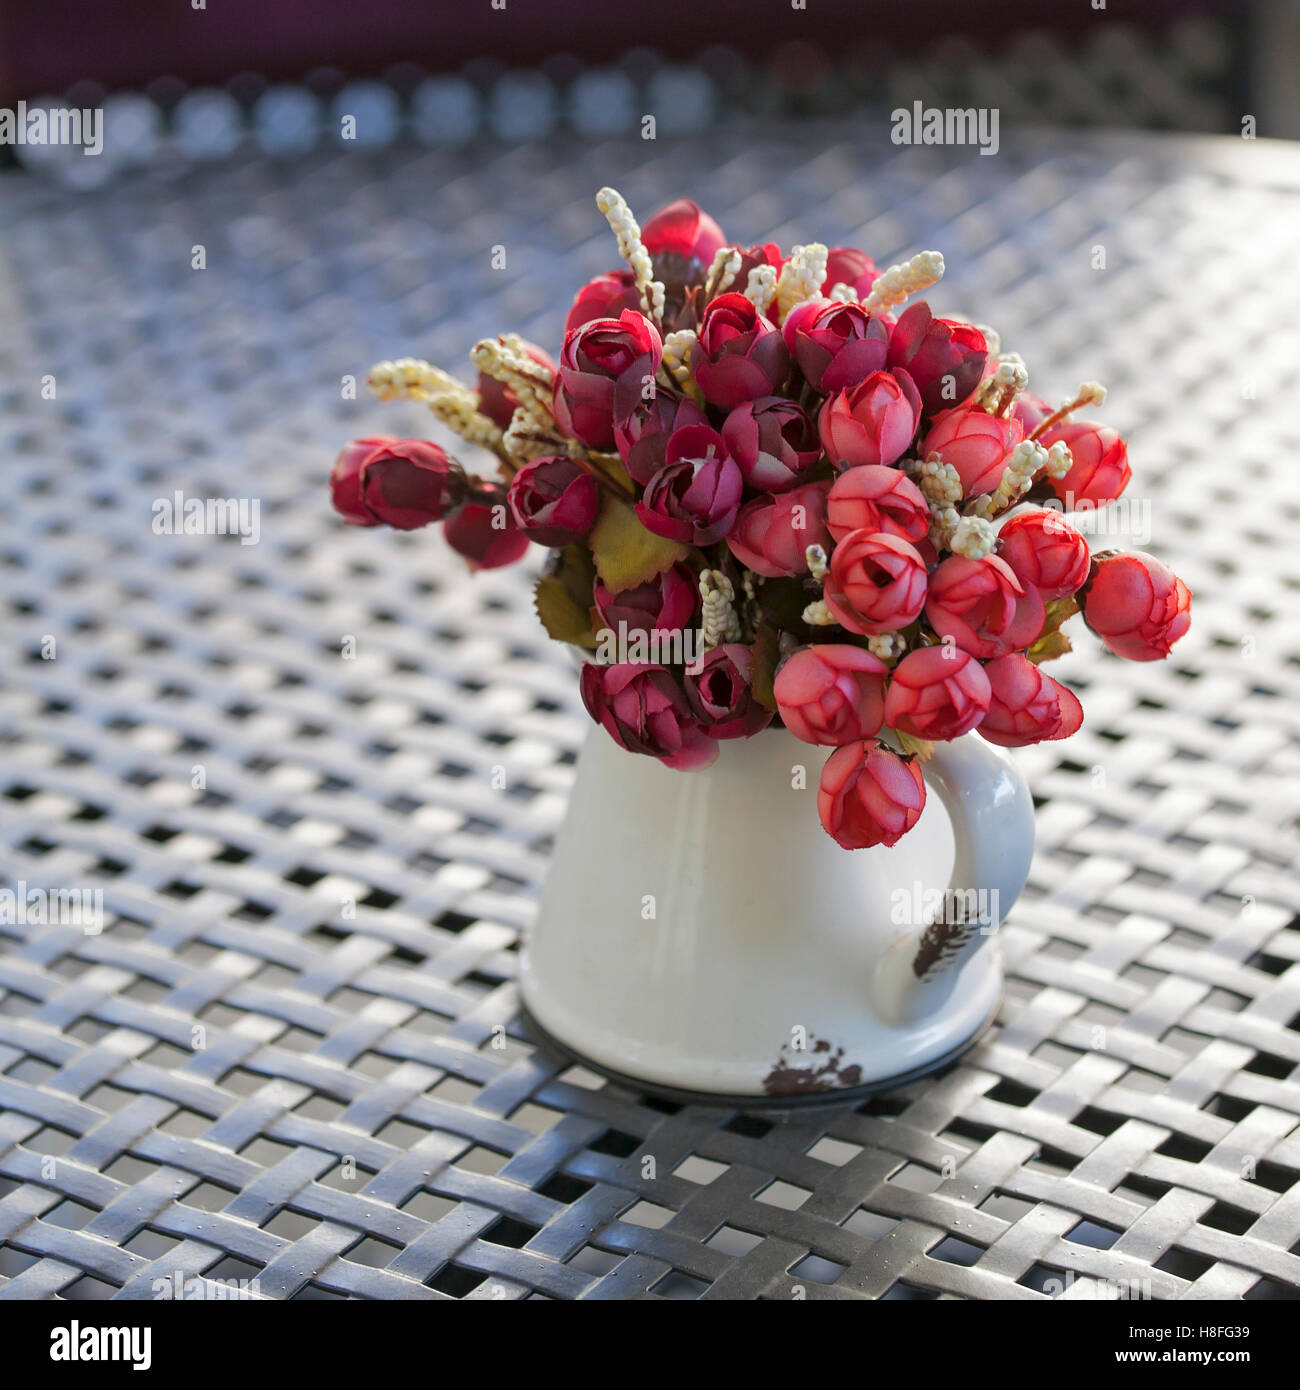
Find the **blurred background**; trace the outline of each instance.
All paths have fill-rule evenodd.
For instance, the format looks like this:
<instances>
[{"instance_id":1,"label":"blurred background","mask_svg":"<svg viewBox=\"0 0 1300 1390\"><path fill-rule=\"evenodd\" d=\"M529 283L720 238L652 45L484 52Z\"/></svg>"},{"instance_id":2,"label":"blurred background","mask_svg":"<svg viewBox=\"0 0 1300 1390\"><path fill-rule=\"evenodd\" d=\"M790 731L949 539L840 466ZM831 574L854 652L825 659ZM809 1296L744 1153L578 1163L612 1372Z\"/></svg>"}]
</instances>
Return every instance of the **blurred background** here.
<instances>
[{"instance_id":1,"label":"blurred background","mask_svg":"<svg viewBox=\"0 0 1300 1390\"><path fill-rule=\"evenodd\" d=\"M357 145L382 146L406 137L430 146L536 139L566 132L605 139L637 132L643 111L656 112L659 136L686 135L759 118L870 118L919 99L935 106L998 106L1004 133L1035 124L1240 134L1243 116L1254 116L1260 137L1300 136L1295 74L1300 68L1300 6L1290 0L1016 0L930 0L923 6L880 0L818 0L801 10L787 0L712 0L706 5L611 6L596 0L481 0L459 5L343 0L218 0L118 0L112 5L42 0L0 2L0 103L103 106L107 141L102 158L82 159L66 147L0 147L0 164L22 162L73 183L97 185L134 164L222 159L248 146L274 156L297 156L340 136L341 115L355 115ZM871 120L869 138L887 138L888 122Z\"/></svg>"}]
</instances>

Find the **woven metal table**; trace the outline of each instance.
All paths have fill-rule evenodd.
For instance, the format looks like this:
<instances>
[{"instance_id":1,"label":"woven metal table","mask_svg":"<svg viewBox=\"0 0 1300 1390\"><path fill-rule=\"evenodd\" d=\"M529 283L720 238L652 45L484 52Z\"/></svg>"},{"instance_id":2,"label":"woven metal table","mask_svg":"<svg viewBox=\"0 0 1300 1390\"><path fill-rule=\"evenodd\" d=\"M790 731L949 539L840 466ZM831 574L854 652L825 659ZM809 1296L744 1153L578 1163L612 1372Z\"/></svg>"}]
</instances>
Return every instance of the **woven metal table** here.
<instances>
[{"instance_id":1,"label":"woven metal table","mask_svg":"<svg viewBox=\"0 0 1300 1390\"><path fill-rule=\"evenodd\" d=\"M701 140L389 151L157 168L84 196L9 174L0 185L0 574L0 873L9 887L103 889L104 929L0 920L0 1298L154 1298L163 1279L244 1280L260 1298L1235 1298L1295 1298L1300 1291L1300 836L1300 507L1295 490L1300 158L1248 142L1006 141L1001 153L890 148L880 132L809 128ZM1084 693L1088 721L1075 739L1020 755L1041 805L1031 883L1000 934L1011 983L997 1027L960 1066L888 1097L786 1119L652 1102L538 1053L516 1019L515 961L587 725L567 660L537 627L519 570L470 577L435 537L346 531L328 509L323 475L342 441L371 432L441 434L423 410L344 398L340 380L401 353L457 364L476 337L510 327L553 346L572 287L615 260L591 194L614 182L642 212L681 192L705 202L734 237L862 244L882 263L933 245L950 265L939 303L994 324L1054 397L1095 376L1113 389L1108 418L1131 438L1137 501L1150 500L1151 544L1195 589L1194 630L1164 665L1121 664L1086 638L1058 670ZM154 501L175 494L260 501L260 539L155 533Z\"/></svg>"}]
</instances>

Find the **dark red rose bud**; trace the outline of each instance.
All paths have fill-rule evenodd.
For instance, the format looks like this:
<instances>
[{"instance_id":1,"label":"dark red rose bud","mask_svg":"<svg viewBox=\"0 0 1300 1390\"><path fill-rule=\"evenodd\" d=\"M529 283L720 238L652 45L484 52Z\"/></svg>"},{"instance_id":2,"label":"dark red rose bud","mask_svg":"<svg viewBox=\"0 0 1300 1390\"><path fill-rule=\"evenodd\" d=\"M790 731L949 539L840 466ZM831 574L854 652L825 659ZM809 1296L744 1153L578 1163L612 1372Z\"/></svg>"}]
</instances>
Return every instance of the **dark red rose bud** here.
<instances>
[{"instance_id":1,"label":"dark red rose bud","mask_svg":"<svg viewBox=\"0 0 1300 1390\"><path fill-rule=\"evenodd\" d=\"M717 743L700 728L698 719L671 673L659 664L623 663L608 666L586 663L581 670L580 689L583 702L592 718L603 727L619 746L631 752L657 757L671 768L688 769L705 766L717 757Z\"/></svg>"},{"instance_id":2,"label":"dark red rose bud","mask_svg":"<svg viewBox=\"0 0 1300 1390\"><path fill-rule=\"evenodd\" d=\"M668 439L677 430L690 425L707 426L708 421L704 411L692 400L677 392L658 386L649 398L641 398L629 414L615 422L615 443L631 478L644 486L665 464Z\"/></svg>"},{"instance_id":3,"label":"dark red rose bud","mask_svg":"<svg viewBox=\"0 0 1300 1390\"><path fill-rule=\"evenodd\" d=\"M501 429L509 428L514 411L520 406L518 396L512 388L480 371L478 375L478 406L480 413L486 416ZM522 346L527 356L552 374L556 371L555 363L544 350L531 343L523 342Z\"/></svg>"},{"instance_id":4,"label":"dark red rose bud","mask_svg":"<svg viewBox=\"0 0 1300 1390\"><path fill-rule=\"evenodd\" d=\"M555 456L535 460L522 467L511 482L508 493L510 511L515 521L530 541L549 547L564 546L585 538L594 523L600 506L600 489L596 479L566 456Z\"/></svg>"},{"instance_id":5,"label":"dark red rose bud","mask_svg":"<svg viewBox=\"0 0 1300 1390\"><path fill-rule=\"evenodd\" d=\"M770 267L779 275L786 259L776 243L766 243L752 246L747 248L735 246L728 249L740 252L741 262L731 285L732 290L743 292L747 286L749 274L752 270L761 267Z\"/></svg>"},{"instance_id":6,"label":"dark red rose bud","mask_svg":"<svg viewBox=\"0 0 1300 1390\"><path fill-rule=\"evenodd\" d=\"M594 585L593 600L602 626L617 636L621 627L629 639L637 633L665 632L669 634L684 630L694 617L700 605L698 582L693 569L678 563L652 580L635 587L615 592L598 582Z\"/></svg>"},{"instance_id":7,"label":"dark red rose bud","mask_svg":"<svg viewBox=\"0 0 1300 1390\"><path fill-rule=\"evenodd\" d=\"M988 346L983 334L971 323L934 317L926 301L918 301L902 314L890 333L888 359L889 369L902 368L908 372L921 395L924 410L928 415L965 402L978 385L988 358Z\"/></svg>"},{"instance_id":8,"label":"dark red rose bud","mask_svg":"<svg viewBox=\"0 0 1300 1390\"><path fill-rule=\"evenodd\" d=\"M748 400L776 394L789 372L789 354L779 330L741 293L727 293L714 298L705 308L696 339L691 348L692 373L709 403L728 410Z\"/></svg>"},{"instance_id":9,"label":"dark red rose bud","mask_svg":"<svg viewBox=\"0 0 1300 1390\"><path fill-rule=\"evenodd\" d=\"M722 435L748 486L766 492L780 492L796 486L819 459L821 453L817 430L812 420L798 404L783 397L770 396L742 403L731 411L722 427Z\"/></svg>"},{"instance_id":10,"label":"dark red rose bud","mask_svg":"<svg viewBox=\"0 0 1300 1390\"><path fill-rule=\"evenodd\" d=\"M895 535L916 545L927 539L931 522L930 506L918 487L899 469L881 465L863 464L846 470L832 483L827 506L827 524L833 538L840 541L854 530Z\"/></svg>"},{"instance_id":11,"label":"dark red rose bud","mask_svg":"<svg viewBox=\"0 0 1300 1390\"><path fill-rule=\"evenodd\" d=\"M727 538L728 549L742 564L764 577L797 576L807 573L806 549L814 544L829 550L831 541L826 525L826 498L830 484L823 481L804 485L780 494L757 498L741 508L734 527Z\"/></svg>"},{"instance_id":12,"label":"dark red rose bud","mask_svg":"<svg viewBox=\"0 0 1300 1390\"><path fill-rule=\"evenodd\" d=\"M444 522L444 535L449 545L466 559L471 571L501 567L518 561L528 549L528 539L518 527L511 514L505 488L499 483L475 479L475 500L466 504Z\"/></svg>"},{"instance_id":13,"label":"dark red rose bud","mask_svg":"<svg viewBox=\"0 0 1300 1390\"><path fill-rule=\"evenodd\" d=\"M405 530L416 529L441 518L463 498L467 484L462 470L438 445L426 441L380 436L353 441L340 452L332 470L330 483L333 504L350 524L368 526L382 524Z\"/></svg>"},{"instance_id":14,"label":"dark red rose bud","mask_svg":"<svg viewBox=\"0 0 1300 1390\"><path fill-rule=\"evenodd\" d=\"M818 810L823 827L842 848L851 849L892 846L915 825L925 805L926 791L918 758L902 757L875 740L864 740L838 747L824 765L819 781Z\"/></svg>"},{"instance_id":15,"label":"dark red rose bud","mask_svg":"<svg viewBox=\"0 0 1300 1390\"><path fill-rule=\"evenodd\" d=\"M1132 661L1162 660L1190 626L1190 589L1166 566L1145 552L1101 556L1096 561L1093 576L1081 596L1085 620L1110 651Z\"/></svg>"},{"instance_id":16,"label":"dark red rose bud","mask_svg":"<svg viewBox=\"0 0 1300 1390\"><path fill-rule=\"evenodd\" d=\"M829 394L854 386L885 366L889 347L889 332L883 319L869 314L857 304L812 298L799 304L786 316L782 330L785 341L808 382L815 390Z\"/></svg>"},{"instance_id":17,"label":"dark red rose bud","mask_svg":"<svg viewBox=\"0 0 1300 1390\"><path fill-rule=\"evenodd\" d=\"M1066 687L1053 679L1021 653L1013 653L985 663L984 670L991 687L990 707L979 725L979 734L986 740L1004 746L1023 746L1041 741L1061 739L1075 733L1083 722L1083 712L1077 697Z\"/></svg>"},{"instance_id":18,"label":"dark red rose bud","mask_svg":"<svg viewBox=\"0 0 1300 1390\"><path fill-rule=\"evenodd\" d=\"M966 652L946 645L916 649L904 656L894 669L886 695L885 718L887 726L923 739L942 740L955 738L981 723L992 699L989 680L979 661Z\"/></svg>"},{"instance_id":19,"label":"dark red rose bud","mask_svg":"<svg viewBox=\"0 0 1300 1390\"><path fill-rule=\"evenodd\" d=\"M998 553L1010 566L1023 585L1035 587L1047 601L1074 594L1085 582L1090 571L1090 552L1085 538L1055 511L1027 510L1014 515L1003 524L998 533Z\"/></svg>"},{"instance_id":20,"label":"dark red rose bud","mask_svg":"<svg viewBox=\"0 0 1300 1390\"><path fill-rule=\"evenodd\" d=\"M710 545L726 536L736 519L744 484L739 468L727 452L723 438L707 426L689 426L675 431L668 441L665 466L652 477L634 511L647 529L665 538L698 546Z\"/></svg>"},{"instance_id":21,"label":"dark red rose bud","mask_svg":"<svg viewBox=\"0 0 1300 1390\"><path fill-rule=\"evenodd\" d=\"M754 698L752 689L753 655L750 647L739 643L727 643L712 649L695 664L686 668L684 684L688 700L705 731L714 739L748 738L771 723L772 714Z\"/></svg>"},{"instance_id":22,"label":"dark red rose bud","mask_svg":"<svg viewBox=\"0 0 1300 1390\"><path fill-rule=\"evenodd\" d=\"M856 291L860 300L867 298L876 279L882 273L866 253L856 248L832 248L828 254L827 273L821 289L822 295L829 295L836 284L844 284Z\"/></svg>"},{"instance_id":23,"label":"dark red rose bud","mask_svg":"<svg viewBox=\"0 0 1300 1390\"><path fill-rule=\"evenodd\" d=\"M631 270L615 270L596 277L581 288L575 296L565 322L565 338L575 329L596 319L608 318L615 319L626 309L637 310L640 301Z\"/></svg>"},{"instance_id":24,"label":"dark red rose bud","mask_svg":"<svg viewBox=\"0 0 1300 1390\"><path fill-rule=\"evenodd\" d=\"M634 310L625 310L616 318L596 319L573 330L566 337L555 381L554 404L556 419L562 431L594 449L608 449L614 444L614 419L629 416L643 396L647 382L652 382L662 361L662 341L656 328L645 316Z\"/></svg>"},{"instance_id":25,"label":"dark red rose bud","mask_svg":"<svg viewBox=\"0 0 1300 1390\"><path fill-rule=\"evenodd\" d=\"M711 263L718 249L725 244L725 238L718 224L689 199L679 198L652 215L642 228L641 240L653 259L670 254L706 267Z\"/></svg>"},{"instance_id":26,"label":"dark red rose bud","mask_svg":"<svg viewBox=\"0 0 1300 1390\"><path fill-rule=\"evenodd\" d=\"M1022 585L1008 564L997 555L989 554L977 559L955 554L944 560L931 574L925 612L934 631L982 660L1030 646L1042 631L1045 609L1042 597L1034 587Z\"/></svg>"}]
</instances>

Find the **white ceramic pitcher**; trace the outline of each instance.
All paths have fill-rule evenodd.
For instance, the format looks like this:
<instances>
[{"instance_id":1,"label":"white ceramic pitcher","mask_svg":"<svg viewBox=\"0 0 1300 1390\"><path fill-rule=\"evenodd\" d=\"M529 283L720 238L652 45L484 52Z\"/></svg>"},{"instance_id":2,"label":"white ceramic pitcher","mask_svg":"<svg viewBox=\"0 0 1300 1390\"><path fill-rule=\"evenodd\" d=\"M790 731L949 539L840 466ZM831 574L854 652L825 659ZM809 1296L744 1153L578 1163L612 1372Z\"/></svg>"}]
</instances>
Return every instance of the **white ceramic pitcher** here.
<instances>
[{"instance_id":1,"label":"white ceramic pitcher","mask_svg":"<svg viewBox=\"0 0 1300 1390\"><path fill-rule=\"evenodd\" d=\"M978 1037L999 1006L1003 979L993 932L1024 886L1033 849L1033 801L1010 755L972 735L939 745L923 772L931 794L918 824L892 848L844 851L823 830L816 811L818 777L830 750L812 747L779 728L721 744L719 759L708 769L684 773L619 748L603 729L593 728L578 761L576 779L522 967L525 1010L542 1038L602 1072L675 1096L789 1104L792 1098L828 1099L885 1088L945 1064Z\"/></svg>"}]
</instances>

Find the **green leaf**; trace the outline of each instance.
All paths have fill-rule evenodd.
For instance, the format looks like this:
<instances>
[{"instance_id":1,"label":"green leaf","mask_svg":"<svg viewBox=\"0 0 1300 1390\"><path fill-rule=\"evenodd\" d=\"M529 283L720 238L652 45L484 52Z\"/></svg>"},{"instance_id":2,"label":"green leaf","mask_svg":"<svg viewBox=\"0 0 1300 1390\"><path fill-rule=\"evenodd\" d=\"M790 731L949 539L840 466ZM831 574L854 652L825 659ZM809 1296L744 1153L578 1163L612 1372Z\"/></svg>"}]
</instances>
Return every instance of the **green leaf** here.
<instances>
[{"instance_id":1,"label":"green leaf","mask_svg":"<svg viewBox=\"0 0 1300 1390\"><path fill-rule=\"evenodd\" d=\"M539 618L549 635L556 640L594 649L597 641L590 624L589 612L578 605L558 575L544 575L538 580L535 590L535 607Z\"/></svg>"},{"instance_id":2,"label":"green leaf","mask_svg":"<svg viewBox=\"0 0 1300 1390\"><path fill-rule=\"evenodd\" d=\"M604 586L617 592L648 582L688 555L687 546L656 535L645 528L627 503L612 497L606 497L601 513L588 539L597 572Z\"/></svg>"},{"instance_id":3,"label":"green leaf","mask_svg":"<svg viewBox=\"0 0 1300 1390\"><path fill-rule=\"evenodd\" d=\"M777 707L773 687L775 672L780 658L779 637L777 630L768 623L760 623L756 629L754 641L751 648L753 656L752 689L755 697L761 705L775 713Z\"/></svg>"},{"instance_id":4,"label":"green leaf","mask_svg":"<svg viewBox=\"0 0 1300 1390\"><path fill-rule=\"evenodd\" d=\"M1026 652L1027 658L1036 665L1059 657L1073 650L1069 637L1061 631L1054 631L1039 638Z\"/></svg>"}]
</instances>

